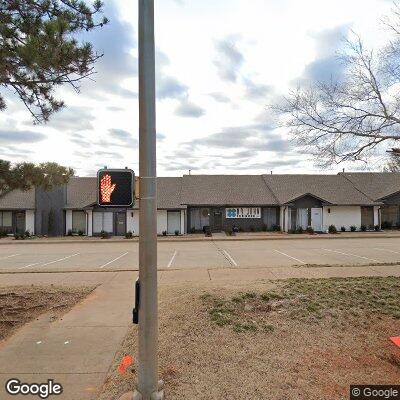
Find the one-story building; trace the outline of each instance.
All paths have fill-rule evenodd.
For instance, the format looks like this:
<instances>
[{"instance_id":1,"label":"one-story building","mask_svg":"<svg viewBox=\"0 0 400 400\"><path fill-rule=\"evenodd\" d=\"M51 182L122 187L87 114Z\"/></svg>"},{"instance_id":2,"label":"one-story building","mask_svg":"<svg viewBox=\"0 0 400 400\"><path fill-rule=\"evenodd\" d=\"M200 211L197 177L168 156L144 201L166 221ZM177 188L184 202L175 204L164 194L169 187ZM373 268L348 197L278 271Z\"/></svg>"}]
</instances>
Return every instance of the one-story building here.
<instances>
[{"instance_id":1,"label":"one-story building","mask_svg":"<svg viewBox=\"0 0 400 400\"><path fill-rule=\"evenodd\" d=\"M35 234L35 211L36 207L35 202L35 190L33 189L24 192L19 190L15 190L0 197L0 231L9 234L22 233L28 231L32 234Z\"/></svg>"},{"instance_id":2,"label":"one-story building","mask_svg":"<svg viewBox=\"0 0 400 400\"><path fill-rule=\"evenodd\" d=\"M231 231L233 227L246 231L278 228L280 224L279 217L279 204L273 194L265 183L262 176L258 175L184 175L182 179L182 192L181 201L187 208L187 232L199 232L209 228L212 232L225 231Z\"/></svg>"},{"instance_id":3,"label":"one-story building","mask_svg":"<svg viewBox=\"0 0 400 400\"><path fill-rule=\"evenodd\" d=\"M291 231L296 229L312 227L314 231L326 232L331 225L348 230L354 225L358 231L364 225L368 230L387 222L394 226L400 226L400 173L342 173L335 175L185 175L181 177L157 177L158 202L157 207L157 234L183 234L208 230L213 232L238 230L247 231L274 230ZM57 187L47 192L39 188L25 192L14 191L0 197L0 229L10 234L28 230L31 234L46 235L57 235L80 234L93 236L105 231L112 235L139 234L139 201L131 208L112 208L97 206L97 177L73 177L67 185Z\"/></svg>"},{"instance_id":4,"label":"one-story building","mask_svg":"<svg viewBox=\"0 0 400 400\"><path fill-rule=\"evenodd\" d=\"M349 231L353 225L359 230L363 225L368 229L374 229L374 225L380 225L379 214L380 202L376 202L360 191L349 181L340 175L264 175L264 180L277 199L281 207L280 220L284 231L295 230L300 227L306 229L310 226L317 232L326 232L331 224L338 229L342 227Z\"/></svg>"},{"instance_id":5,"label":"one-story building","mask_svg":"<svg viewBox=\"0 0 400 400\"><path fill-rule=\"evenodd\" d=\"M342 175L352 183L358 190L377 202L381 203L380 210L381 217L381 222L384 227L387 226L400 227L400 173L343 173Z\"/></svg>"},{"instance_id":6,"label":"one-story building","mask_svg":"<svg viewBox=\"0 0 400 400\"><path fill-rule=\"evenodd\" d=\"M68 184L66 190L66 200L64 208L65 212L65 234L74 234L81 233L85 235L92 236L99 235L103 231L107 232L112 235L120 236L130 232L134 235L139 235L139 201L136 202L132 208L128 208L102 207L97 204L97 178L91 177L79 178L81 177L73 177ZM181 185L181 178L169 177L157 179L158 204L157 215L157 228L158 234L182 234L186 233L186 207L180 203Z\"/></svg>"}]
</instances>

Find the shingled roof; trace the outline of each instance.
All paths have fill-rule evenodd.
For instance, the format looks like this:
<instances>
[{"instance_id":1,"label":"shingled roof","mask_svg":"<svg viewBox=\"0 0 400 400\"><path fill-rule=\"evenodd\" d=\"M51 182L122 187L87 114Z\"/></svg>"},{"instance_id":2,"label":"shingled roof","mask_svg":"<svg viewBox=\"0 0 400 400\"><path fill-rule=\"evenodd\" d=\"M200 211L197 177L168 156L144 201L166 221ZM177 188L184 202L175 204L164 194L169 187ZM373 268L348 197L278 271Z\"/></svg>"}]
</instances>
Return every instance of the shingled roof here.
<instances>
[{"instance_id":1,"label":"shingled roof","mask_svg":"<svg viewBox=\"0 0 400 400\"><path fill-rule=\"evenodd\" d=\"M182 196L181 200L183 204L190 205L278 205L277 199L265 184L261 175L184 175L182 179Z\"/></svg>"},{"instance_id":2,"label":"shingled roof","mask_svg":"<svg viewBox=\"0 0 400 400\"><path fill-rule=\"evenodd\" d=\"M81 209L92 205L97 202L97 177L72 177L67 185L66 209Z\"/></svg>"},{"instance_id":3,"label":"shingled roof","mask_svg":"<svg viewBox=\"0 0 400 400\"><path fill-rule=\"evenodd\" d=\"M15 190L6 194L0 198L0 209L4 210L5 209L11 210L24 209L35 209L35 189L33 188L27 191Z\"/></svg>"},{"instance_id":4,"label":"shingled roof","mask_svg":"<svg viewBox=\"0 0 400 400\"><path fill-rule=\"evenodd\" d=\"M338 175L342 175L353 183L356 188L374 200L379 200L400 191L400 173L389 172L371 173L367 172L357 173L341 173Z\"/></svg>"},{"instance_id":5,"label":"shingled roof","mask_svg":"<svg viewBox=\"0 0 400 400\"><path fill-rule=\"evenodd\" d=\"M275 195L281 204L287 204L305 195L309 194L327 202L333 205L374 205L376 203L366 195L356 189L352 183L340 175L277 175L263 175L265 183Z\"/></svg>"},{"instance_id":6,"label":"shingled roof","mask_svg":"<svg viewBox=\"0 0 400 400\"><path fill-rule=\"evenodd\" d=\"M80 209L91 206L97 203L97 177L72 177L67 185L67 199L65 209ZM157 209L175 209L184 208L181 204L180 200L181 192L181 182L182 178L178 177L157 177L157 184L158 200ZM137 209L139 207L139 203L137 200L133 208Z\"/></svg>"}]
</instances>

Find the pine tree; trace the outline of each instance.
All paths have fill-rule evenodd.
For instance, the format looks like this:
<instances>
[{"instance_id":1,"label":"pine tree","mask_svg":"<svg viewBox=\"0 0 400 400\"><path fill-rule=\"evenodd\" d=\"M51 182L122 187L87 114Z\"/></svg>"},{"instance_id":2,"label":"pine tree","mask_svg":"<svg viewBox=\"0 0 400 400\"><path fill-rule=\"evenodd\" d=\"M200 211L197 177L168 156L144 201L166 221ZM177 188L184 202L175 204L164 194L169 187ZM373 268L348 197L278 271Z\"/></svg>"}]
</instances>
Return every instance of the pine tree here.
<instances>
[{"instance_id":1,"label":"pine tree","mask_svg":"<svg viewBox=\"0 0 400 400\"><path fill-rule=\"evenodd\" d=\"M107 23L108 19L101 15L103 5L100 0L96 0L91 7L83 0L0 0L0 85L15 92L32 115L35 123L46 122L53 113L61 109L64 105L63 101L54 97L54 91L58 86L68 84L79 92L79 84L81 80L90 76L94 73L94 64L102 55L95 52L91 44L86 42L80 44L75 36L83 31L90 31ZM6 106L5 98L0 93L0 110L4 110Z\"/></svg>"}]
</instances>

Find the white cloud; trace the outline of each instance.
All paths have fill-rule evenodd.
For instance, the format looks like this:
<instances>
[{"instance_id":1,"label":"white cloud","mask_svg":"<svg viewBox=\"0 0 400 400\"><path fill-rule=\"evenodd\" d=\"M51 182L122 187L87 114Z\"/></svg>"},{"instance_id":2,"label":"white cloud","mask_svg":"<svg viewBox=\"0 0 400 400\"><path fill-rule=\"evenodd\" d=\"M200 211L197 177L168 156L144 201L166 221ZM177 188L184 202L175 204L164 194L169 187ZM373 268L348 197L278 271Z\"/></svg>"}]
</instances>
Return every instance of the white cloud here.
<instances>
[{"instance_id":1,"label":"white cloud","mask_svg":"<svg viewBox=\"0 0 400 400\"><path fill-rule=\"evenodd\" d=\"M177 0L161 0L156 3L157 83L157 115L158 155L158 175L177 175L190 168L200 173L260 173L270 169L285 172L308 172L314 169L304 155L297 154L288 141L286 132L275 128L268 120L266 105L272 96L286 92L297 78L311 79L328 76L330 68L338 72L334 57L341 35L346 33L350 27L364 36L369 44L379 45L384 39L378 18L392 7L389 1L375 0L338 0L334 2L315 0L300 1L296 0L205 0L199 1ZM38 162L51 160L75 167L80 174L92 173L100 165L138 167L137 5L133 5L131 0L112 0L106 3L110 24L98 32L84 35L84 39L91 40L98 51L104 51L104 58L98 63L95 81L84 82L80 95L62 88L56 92L66 101L67 108L42 127L27 126L28 114L12 103L9 110L0 115L3 128L7 118L13 121L13 130L20 131L19 137L30 148L24 159ZM2 140L12 147L10 135L2 129ZM9 157L23 155L8 147Z\"/></svg>"}]
</instances>

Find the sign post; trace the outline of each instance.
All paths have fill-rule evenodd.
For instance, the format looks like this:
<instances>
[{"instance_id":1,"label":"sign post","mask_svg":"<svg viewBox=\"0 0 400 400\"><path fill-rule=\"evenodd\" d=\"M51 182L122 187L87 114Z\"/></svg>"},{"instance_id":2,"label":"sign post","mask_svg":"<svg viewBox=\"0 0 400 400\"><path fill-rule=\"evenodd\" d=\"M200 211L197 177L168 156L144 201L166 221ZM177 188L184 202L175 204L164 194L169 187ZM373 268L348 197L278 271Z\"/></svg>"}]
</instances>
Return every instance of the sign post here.
<instances>
[{"instance_id":1,"label":"sign post","mask_svg":"<svg viewBox=\"0 0 400 400\"><path fill-rule=\"evenodd\" d=\"M133 396L133 400L161 400L165 397L162 388L162 383L158 381L158 308L157 285L157 218L156 167L156 138L155 115L155 58L154 35L154 0L138 0L139 10L139 125L139 163L140 189L139 220L139 281L140 287L138 311L138 344L139 348L138 361L138 378L137 389Z\"/></svg>"}]
</instances>

